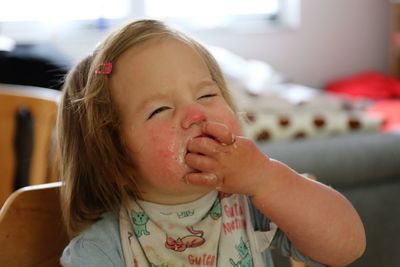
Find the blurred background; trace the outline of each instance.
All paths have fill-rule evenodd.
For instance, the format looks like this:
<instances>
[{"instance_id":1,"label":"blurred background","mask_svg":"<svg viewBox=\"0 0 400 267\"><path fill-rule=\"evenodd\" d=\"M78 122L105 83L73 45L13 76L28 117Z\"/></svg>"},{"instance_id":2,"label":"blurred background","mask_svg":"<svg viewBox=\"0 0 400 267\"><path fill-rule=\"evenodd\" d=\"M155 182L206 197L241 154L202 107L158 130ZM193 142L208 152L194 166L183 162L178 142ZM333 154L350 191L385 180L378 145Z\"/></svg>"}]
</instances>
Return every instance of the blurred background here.
<instances>
[{"instance_id":1,"label":"blurred background","mask_svg":"<svg viewBox=\"0 0 400 267\"><path fill-rule=\"evenodd\" d=\"M400 1L378 0L119 0L0 0L0 207L15 189L25 186L59 181L55 133L56 117L64 77L74 64L92 52L98 42L116 27L132 19L145 18L160 19L193 36L209 48L221 66L243 121L243 134L255 141L263 152L287 164L301 173L309 173L319 181L340 191L352 202L364 222L368 243L366 252L352 267L400 266L400 197L400 80ZM275 266L289 266L289 261L274 253ZM56 248L54 267L65 244L51 244ZM9 242L22 239L9 237L10 230L6 229L0 233ZM12 256L10 260L25 259L36 258ZM37 244L43 244L42 235L38 235ZM47 254L47 246L36 254ZM12 251L20 253L22 244ZM32 230L24 237L34 237ZM25 251L32 251L30 244ZM52 237L46 244L57 239Z\"/></svg>"},{"instance_id":2,"label":"blurred background","mask_svg":"<svg viewBox=\"0 0 400 267\"><path fill-rule=\"evenodd\" d=\"M245 2L236 0L201 1L123 0L88 0L84 1L74 0L65 1L61 0L1 0L0 19L0 35L22 44L49 44L65 56L72 64L90 52L96 44L100 40L114 27L130 19L149 17L163 19L193 35L206 44L224 47L244 58L257 59L268 63L291 81L313 87L321 87L329 81L348 75L367 70L388 72L389 44L390 4L389 0L378 1L374 0L250 0Z\"/></svg>"}]
</instances>

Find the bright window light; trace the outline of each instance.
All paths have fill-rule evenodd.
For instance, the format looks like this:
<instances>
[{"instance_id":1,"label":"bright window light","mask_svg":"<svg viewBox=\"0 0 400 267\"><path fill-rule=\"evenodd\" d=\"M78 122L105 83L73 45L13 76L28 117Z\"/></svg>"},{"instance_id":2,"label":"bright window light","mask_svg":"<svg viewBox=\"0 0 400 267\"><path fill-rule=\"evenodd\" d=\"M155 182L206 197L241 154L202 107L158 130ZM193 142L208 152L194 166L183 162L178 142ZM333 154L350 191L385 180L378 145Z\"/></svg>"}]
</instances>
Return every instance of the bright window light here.
<instances>
[{"instance_id":1,"label":"bright window light","mask_svg":"<svg viewBox=\"0 0 400 267\"><path fill-rule=\"evenodd\" d=\"M183 23L196 26L208 27L219 26L225 26L231 24L235 21L242 20L250 20L255 18L259 19L261 18L265 19L272 18L278 14L280 5L279 4L280 0L216 0L204 0L198 1L190 0L171 0L167 1L163 0L145 0L145 12L148 16L161 19Z\"/></svg>"},{"instance_id":2,"label":"bright window light","mask_svg":"<svg viewBox=\"0 0 400 267\"><path fill-rule=\"evenodd\" d=\"M130 0L113 0L112 2L104 0L32 0L11 0L2 3L0 10L0 21L52 21L75 20L82 20L104 18L111 19L124 17L128 15L130 11Z\"/></svg>"}]
</instances>

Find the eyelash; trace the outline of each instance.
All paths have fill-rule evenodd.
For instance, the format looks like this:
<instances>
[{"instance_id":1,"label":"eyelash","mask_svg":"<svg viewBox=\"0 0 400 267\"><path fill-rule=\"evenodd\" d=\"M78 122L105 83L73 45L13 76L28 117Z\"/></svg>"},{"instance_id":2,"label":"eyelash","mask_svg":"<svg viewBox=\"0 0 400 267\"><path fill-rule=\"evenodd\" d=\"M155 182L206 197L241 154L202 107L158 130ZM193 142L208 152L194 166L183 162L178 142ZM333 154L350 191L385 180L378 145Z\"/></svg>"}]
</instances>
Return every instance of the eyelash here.
<instances>
[{"instance_id":1,"label":"eyelash","mask_svg":"<svg viewBox=\"0 0 400 267\"><path fill-rule=\"evenodd\" d=\"M204 98L213 97L218 95L215 93L211 93L213 94L207 94L200 97L199 98L199 99Z\"/></svg>"},{"instance_id":2,"label":"eyelash","mask_svg":"<svg viewBox=\"0 0 400 267\"><path fill-rule=\"evenodd\" d=\"M155 115L165 110L169 109L169 107L165 106L158 108L151 113L148 118L148 120L150 119Z\"/></svg>"},{"instance_id":3,"label":"eyelash","mask_svg":"<svg viewBox=\"0 0 400 267\"><path fill-rule=\"evenodd\" d=\"M159 108L158 108L151 113L148 118L148 120L150 119L157 114L165 110L170 109L170 107L164 106ZM198 99L213 97L219 95L215 93L211 94L207 94L199 97Z\"/></svg>"}]
</instances>

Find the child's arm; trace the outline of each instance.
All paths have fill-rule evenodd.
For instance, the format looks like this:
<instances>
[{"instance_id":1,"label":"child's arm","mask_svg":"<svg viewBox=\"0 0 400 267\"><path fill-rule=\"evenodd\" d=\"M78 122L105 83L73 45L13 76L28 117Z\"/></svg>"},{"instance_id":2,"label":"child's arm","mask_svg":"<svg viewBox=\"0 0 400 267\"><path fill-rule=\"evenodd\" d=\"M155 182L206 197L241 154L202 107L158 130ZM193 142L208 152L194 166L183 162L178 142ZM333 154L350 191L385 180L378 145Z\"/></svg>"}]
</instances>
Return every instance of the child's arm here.
<instances>
[{"instance_id":1,"label":"child's arm","mask_svg":"<svg viewBox=\"0 0 400 267\"><path fill-rule=\"evenodd\" d=\"M278 225L296 247L300 251L312 259L331 266L341 266L351 263L363 254L366 243L363 225L357 213L348 200L338 192L320 183L305 178L281 162L268 158L252 141L238 136L233 144L232 134L227 127L221 124L207 122L203 128L203 133L214 138L201 137L193 139L188 145L187 164L200 172L187 175L185 179L189 183L216 188L224 192L239 193L251 196L253 201L257 208Z\"/></svg>"}]
</instances>

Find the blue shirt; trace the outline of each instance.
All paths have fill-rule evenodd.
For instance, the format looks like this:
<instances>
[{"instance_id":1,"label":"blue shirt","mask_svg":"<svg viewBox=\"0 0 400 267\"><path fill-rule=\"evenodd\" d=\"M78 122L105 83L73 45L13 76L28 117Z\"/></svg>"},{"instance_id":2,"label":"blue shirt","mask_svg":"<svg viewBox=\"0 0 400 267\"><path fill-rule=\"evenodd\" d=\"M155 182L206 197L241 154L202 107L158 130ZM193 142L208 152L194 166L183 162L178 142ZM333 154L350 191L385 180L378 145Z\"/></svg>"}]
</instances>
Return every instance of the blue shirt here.
<instances>
[{"instance_id":1,"label":"blue shirt","mask_svg":"<svg viewBox=\"0 0 400 267\"><path fill-rule=\"evenodd\" d=\"M61 258L61 264L65 267L112 267L125 267L125 262L120 237L119 222L118 217L112 212L103 214L102 218L72 240L65 249ZM285 234L278 229L272 241L271 247L279 249L283 255L292 257L298 260L305 262L308 266L315 267L321 267L325 266L310 259L301 254L292 244ZM249 201L250 215L254 231L264 231L268 230L271 221L264 215ZM265 267L273 267L272 257L269 250L265 250L262 254Z\"/></svg>"}]
</instances>

